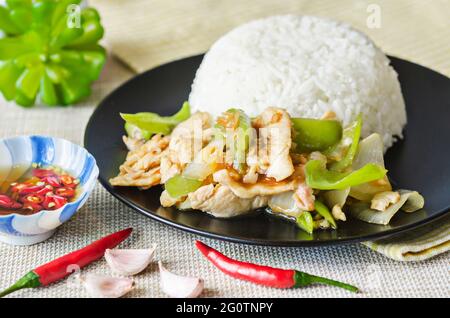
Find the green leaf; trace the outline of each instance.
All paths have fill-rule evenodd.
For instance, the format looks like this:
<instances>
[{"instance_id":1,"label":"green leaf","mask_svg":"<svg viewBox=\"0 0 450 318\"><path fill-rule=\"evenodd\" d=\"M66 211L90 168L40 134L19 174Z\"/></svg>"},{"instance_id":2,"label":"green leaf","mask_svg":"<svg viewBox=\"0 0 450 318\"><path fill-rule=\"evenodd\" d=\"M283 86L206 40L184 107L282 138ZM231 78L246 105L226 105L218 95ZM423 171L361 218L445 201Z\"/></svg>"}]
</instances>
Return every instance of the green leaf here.
<instances>
[{"instance_id":1,"label":"green leaf","mask_svg":"<svg viewBox=\"0 0 450 318\"><path fill-rule=\"evenodd\" d=\"M90 95L91 91L89 84L80 77L72 76L61 82L61 90L62 101L63 105L69 105L77 102L86 97Z\"/></svg>"},{"instance_id":2,"label":"green leaf","mask_svg":"<svg viewBox=\"0 0 450 318\"><path fill-rule=\"evenodd\" d=\"M98 78L105 63L106 57L106 51L97 43L103 35L103 29L98 12L94 9L87 8L80 10L80 26L72 27L68 22L74 12L70 10L72 4L78 5L80 0L7 0L7 6L0 6L0 33L4 36L0 38L0 78L0 90L7 100L14 100L19 104L25 106L32 106L38 94L41 95L41 100L50 105L64 105L75 103L90 94L90 84ZM73 42L85 36L83 45L71 46ZM72 47L66 51L65 47Z\"/></svg>"},{"instance_id":3,"label":"green leaf","mask_svg":"<svg viewBox=\"0 0 450 318\"><path fill-rule=\"evenodd\" d=\"M50 106L53 106L58 104L59 103L59 99L54 85L46 73L45 72L41 79L40 88L40 95L42 99L43 102Z\"/></svg>"},{"instance_id":4,"label":"green leaf","mask_svg":"<svg viewBox=\"0 0 450 318\"><path fill-rule=\"evenodd\" d=\"M83 29L81 28L69 28L64 20L61 20L61 25L58 25L52 34L52 40L50 41L50 45L52 49L59 48L61 48L69 44L79 37L83 35Z\"/></svg>"},{"instance_id":5,"label":"green leaf","mask_svg":"<svg viewBox=\"0 0 450 318\"><path fill-rule=\"evenodd\" d=\"M89 20L91 21L86 21L82 23L84 33L76 39L71 42L70 45L84 45L89 44L96 43L102 38L104 34L104 30L102 26L98 21L94 20Z\"/></svg>"},{"instance_id":6,"label":"green leaf","mask_svg":"<svg viewBox=\"0 0 450 318\"><path fill-rule=\"evenodd\" d=\"M64 20L64 23L66 23L67 16L66 15L68 8L69 5L74 4L78 4L82 1L80 0L59 0L53 11L53 13L51 21L51 24L54 28L57 24L61 23L61 20Z\"/></svg>"},{"instance_id":7,"label":"green leaf","mask_svg":"<svg viewBox=\"0 0 450 318\"><path fill-rule=\"evenodd\" d=\"M5 1L8 7L12 9L23 8L31 7L32 0L7 0Z\"/></svg>"},{"instance_id":8,"label":"green leaf","mask_svg":"<svg viewBox=\"0 0 450 318\"><path fill-rule=\"evenodd\" d=\"M11 11L10 14L11 19L20 30L22 32L24 32L28 30L31 26L33 18L32 15L31 8L29 7L20 7Z\"/></svg>"},{"instance_id":9,"label":"green leaf","mask_svg":"<svg viewBox=\"0 0 450 318\"><path fill-rule=\"evenodd\" d=\"M44 73L43 67L39 65L31 68L27 68L22 74L16 83L16 88L26 97L30 100L34 100L38 91L40 83L41 78Z\"/></svg>"},{"instance_id":10,"label":"green leaf","mask_svg":"<svg viewBox=\"0 0 450 318\"><path fill-rule=\"evenodd\" d=\"M18 37L10 38L9 37L0 39L0 60L7 60L12 59L18 56L32 52L35 48L30 47L23 39L22 37Z\"/></svg>"},{"instance_id":11,"label":"green leaf","mask_svg":"<svg viewBox=\"0 0 450 318\"><path fill-rule=\"evenodd\" d=\"M318 160L310 160L305 166L306 181L311 188L321 190L342 190L354 186L383 178L386 174L387 170L375 164L367 164L358 170L351 172L345 172L343 173L335 171L327 170L323 162Z\"/></svg>"},{"instance_id":12,"label":"green leaf","mask_svg":"<svg viewBox=\"0 0 450 318\"><path fill-rule=\"evenodd\" d=\"M17 104L27 108L32 107L35 101L35 98L30 98L28 97L20 91L18 90L16 90L16 92L14 100L16 103Z\"/></svg>"},{"instance_id":13,"label":"green leaf","mask_svg":"<svg viewBox=\"0 0 450 318\"><path fill-rule=\"evenodd\" d=\"M23 69L17 66L11 61L10 61L3 64L0 68L0 90L5 98L9 101L14 99L16 92L16 88L15 83L22 73Z\"/></svg>"},{"instance_id":14,"label":"green leaf","mask_svg":"<svg viewBox=\"0 0 450 318\"><path fill-rule=\"evenodd\" d=\"M2 6L0 6L0 30L2 30L7 34L16 35L21 33L20 29L13 21L10 16L8 9Z\"/></svg>"},{"instance_id":15,"label":"green leaf","mask_svg":"<svg viewBox=\"0 0 450 318\"><path fill-rule=\"evenodd\" d=\"M56 84L60 84L64 79L69 77L71 75L70 71L63 67L57 64L51 63L53 64L47 64L46 67L46 73L52 82Z\"/></svg>"},{"instance_id":16,"label":"green leaf","mask_svg":"<svg viewBox=\"0 0 450 318\"><path fill-rule=\"evenodd\" d=\"M51 23L51 18L57 2L45 0L38 0L33 3L32 8L33 23L37 25L47 25L50 29Z\"/></svg>"}]
</instances>

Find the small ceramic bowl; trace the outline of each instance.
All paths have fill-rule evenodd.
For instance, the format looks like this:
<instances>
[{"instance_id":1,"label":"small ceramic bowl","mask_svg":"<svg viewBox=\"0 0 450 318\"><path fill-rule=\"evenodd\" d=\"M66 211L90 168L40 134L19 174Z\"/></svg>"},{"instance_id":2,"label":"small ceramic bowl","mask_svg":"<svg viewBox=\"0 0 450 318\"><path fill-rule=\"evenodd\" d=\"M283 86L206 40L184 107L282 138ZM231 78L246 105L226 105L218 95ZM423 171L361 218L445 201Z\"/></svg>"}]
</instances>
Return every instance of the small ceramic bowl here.
<instances>
[{"instance_id":1,"label":"small ceramic bowl","mask_svg":"<svg viewBox=\"0 0 450 318\"><path fill-rule=\"evenodd\" d=\"M83 148L67 140L42 136L20 136L0 140L0 185L11 180L18 179L31 168L32 164L35 163L45 166L53 165L61 168L80 180L81 191L78 196L77 200L68 203L59 209L55 210L44 210L32 215L22 215L16 214L0 215L0 241L6 243L14 245L32 245L43 241L51 237L57 228L72 217L84 204L95 187L99 172L94 157Z\"/></svg>"}]
</instances>

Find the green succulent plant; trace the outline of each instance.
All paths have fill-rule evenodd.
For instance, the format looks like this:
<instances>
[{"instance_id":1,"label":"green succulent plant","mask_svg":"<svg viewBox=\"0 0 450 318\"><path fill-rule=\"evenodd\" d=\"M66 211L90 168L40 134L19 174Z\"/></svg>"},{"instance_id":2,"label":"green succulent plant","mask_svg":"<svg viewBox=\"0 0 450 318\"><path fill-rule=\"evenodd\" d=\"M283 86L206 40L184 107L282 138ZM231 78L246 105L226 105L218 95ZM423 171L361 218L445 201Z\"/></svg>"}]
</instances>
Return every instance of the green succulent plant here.
<instances>
[{"instance_id":1,"label":"green succulent plant","mask_svg":"<svg viewBox=\"0 0 450 318\"><path fill-rule=\"evenodd\" d=\"M92 82L98 78L106 60L106 50L98 43L104 33L98 12L92 8L79 8L80 1L74 0L7 0L5 5L0 7L0 91L7 101L15 101L19 106L30 107L34 105L37 99L50 106L73 104L90 95Z\"/></svg>"}]
</instances>

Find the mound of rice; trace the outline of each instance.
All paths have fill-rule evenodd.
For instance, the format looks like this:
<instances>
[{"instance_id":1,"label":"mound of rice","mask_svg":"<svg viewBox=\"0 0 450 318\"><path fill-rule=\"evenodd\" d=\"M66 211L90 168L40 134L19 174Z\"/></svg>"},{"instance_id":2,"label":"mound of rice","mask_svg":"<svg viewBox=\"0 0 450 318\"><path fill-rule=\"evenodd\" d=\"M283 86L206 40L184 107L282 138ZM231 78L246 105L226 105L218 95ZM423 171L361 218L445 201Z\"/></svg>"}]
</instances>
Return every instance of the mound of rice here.
<instances>
[{"instance_id":1,"label":"mound of rice","mask_svg":"<svg viewBox=\"0 0 450 318\"><path fill-rule=\"evenodd\" d=\"M276 16L250 22L233 30L218 40L209 50L197 72L189 99L190 103L194 110L202 110L217 115L231 107L243 108L250 116L255 116L268 106L274 106L286 108L292 116L319 118L328 110L334 111L346 125L362 112L364 122L362 136L377 132L383 136L385 147L390 147L397 137L402 137L402 129L406 122L406 112L397 74L389 64L389 60L383 53L368 37L346 24L316 17L287 15Z\"/></svg>"}]
</instances>

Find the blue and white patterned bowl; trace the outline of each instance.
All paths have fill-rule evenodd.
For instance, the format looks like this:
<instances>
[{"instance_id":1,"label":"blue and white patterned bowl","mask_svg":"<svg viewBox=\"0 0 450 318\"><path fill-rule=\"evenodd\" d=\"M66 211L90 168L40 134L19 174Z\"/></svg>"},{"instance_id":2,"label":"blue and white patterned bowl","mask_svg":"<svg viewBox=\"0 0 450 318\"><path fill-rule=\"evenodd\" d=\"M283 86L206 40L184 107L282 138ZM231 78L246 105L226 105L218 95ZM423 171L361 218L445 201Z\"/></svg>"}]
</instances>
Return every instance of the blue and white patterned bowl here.
<instances>
[{"instance_id":1,"label":"blue and white patterned bowl","mask_svg":"<svg viewBox=\"0 0 450 318\"><path fill-rule=\"evenodd\" d=\"M42 136L22 136L4 139L0 139L0 184L19 178L31 168L33 162L44 166L53 165L61 168L80 180L81 190L77 200L69 203L57 210L44 210L32 215L25 215L13 214L0 216L0 241L6 243L14 245L29 245L41 242L51 237L57 228L72 217L85 203L96 184L99 172L94 157L83 148L67 140Z\"/></svg>"}]
</instances>

